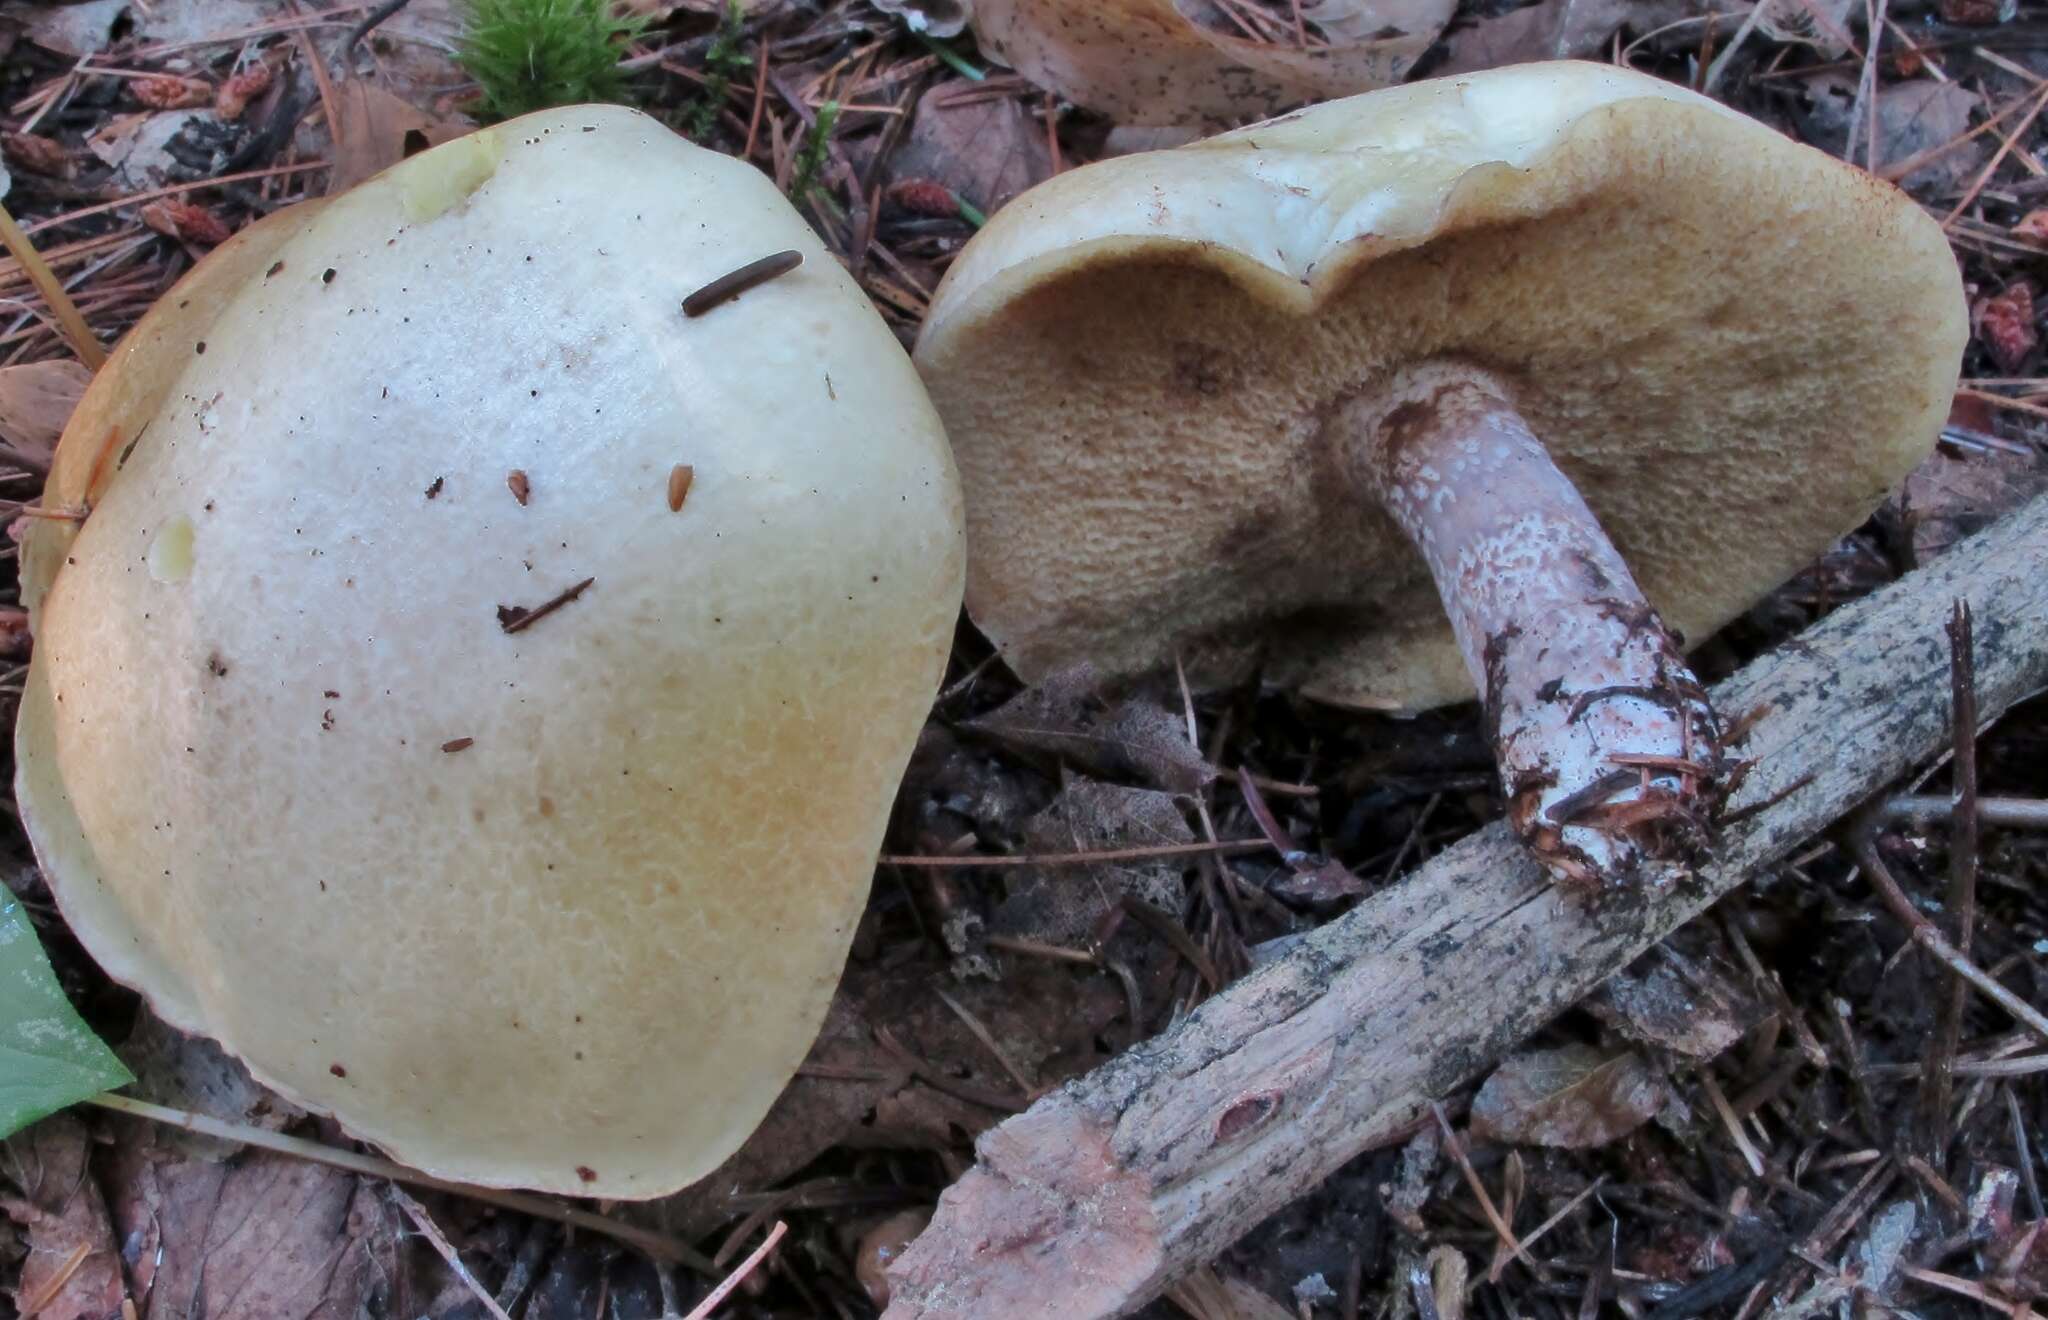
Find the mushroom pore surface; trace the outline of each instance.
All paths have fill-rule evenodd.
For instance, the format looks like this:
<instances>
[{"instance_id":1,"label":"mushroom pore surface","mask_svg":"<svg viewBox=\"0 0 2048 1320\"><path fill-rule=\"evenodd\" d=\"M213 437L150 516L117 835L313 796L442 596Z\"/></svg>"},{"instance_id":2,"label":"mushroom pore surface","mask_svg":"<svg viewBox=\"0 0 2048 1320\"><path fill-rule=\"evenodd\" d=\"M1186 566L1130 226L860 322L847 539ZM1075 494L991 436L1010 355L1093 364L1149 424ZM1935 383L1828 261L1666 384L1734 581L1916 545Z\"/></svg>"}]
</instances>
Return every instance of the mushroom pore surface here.
<instances>
[{"instance_id":1,"label":"mushroom pore surface","mask_svg":"<svg viewBox=\"0 0 2048 1320\"><path fill-rule=\"evenodd\" d=\"M1349 436L1332 419L1420 364L1462 363L1494 382L1590 508L1667 624L1699 641L1859 523L1932 445L1952 393L1967 327L1956 266L1938 227L1900 192L1691 93L1621 70L1562 61L1419 83L1340 101L1173 151L1123 157L1063 174L1006 206L960 256L936 297L915 356L954 444L968 498L970 613L1027 680L1084 660L1110 672L1143 670L1181 655L1198 681L1228 682L1258 665L1268 680L1341 705L1412 711L1470 697L1474 690L1422 556L1344 468Z\"/></svg>"},{"instance_id":2,"label":"mushroom pore surface","mask_svg":"<svg viewBox=\"0 0 2048 1320\"><path fill-rule=\"evenodd\" d=\"M18 732L19 792L30 834L69 922L92 954L175 1025L216 1036L268 1083L422 1169L457 1180L617 1197L662 1195L714 1168L754 1127L805 1053L839 973L898 780L945 660L964 571L958 486L942 432L904 355L857 287L762 175L617 107L574 107L519 119L422 154L335 199L265 221L203 263L133 332L89 391L60 447L47 502L91 509L82 525L40 521L24 559L37 641ZM680 302L719 275L784 248L804 264L693 320Z\"/></svg>"}]
</instances>

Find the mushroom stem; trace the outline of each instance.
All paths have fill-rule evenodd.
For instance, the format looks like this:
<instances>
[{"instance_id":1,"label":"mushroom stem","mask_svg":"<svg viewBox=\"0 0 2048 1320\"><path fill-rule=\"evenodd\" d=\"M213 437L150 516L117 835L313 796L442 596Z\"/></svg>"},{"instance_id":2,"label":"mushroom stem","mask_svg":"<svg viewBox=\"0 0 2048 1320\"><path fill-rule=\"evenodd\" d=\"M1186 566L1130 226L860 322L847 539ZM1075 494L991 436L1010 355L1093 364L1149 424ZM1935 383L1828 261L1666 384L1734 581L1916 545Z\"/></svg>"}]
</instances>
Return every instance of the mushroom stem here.
<instances>
[{"instance_id":1,"label":"mushroom stem","mask_svg":"<svg viewBox=\"0 0 2048 1320\"><path fill-rule=\"evenodd\" d=\"M1403 370L1387 389L1349 403L1336 419L1345 462L1419 548L1434 578L1463 655L1480 693L1513 828L1560 878L1597 887L1626 882L1646 860L1685 860L1701 847L1720 795L1721 746L1717 719L1700 684L1584 500L1516 410L1502 382L1469 366L1435 362Z\"/></svg>"}]
</instances>

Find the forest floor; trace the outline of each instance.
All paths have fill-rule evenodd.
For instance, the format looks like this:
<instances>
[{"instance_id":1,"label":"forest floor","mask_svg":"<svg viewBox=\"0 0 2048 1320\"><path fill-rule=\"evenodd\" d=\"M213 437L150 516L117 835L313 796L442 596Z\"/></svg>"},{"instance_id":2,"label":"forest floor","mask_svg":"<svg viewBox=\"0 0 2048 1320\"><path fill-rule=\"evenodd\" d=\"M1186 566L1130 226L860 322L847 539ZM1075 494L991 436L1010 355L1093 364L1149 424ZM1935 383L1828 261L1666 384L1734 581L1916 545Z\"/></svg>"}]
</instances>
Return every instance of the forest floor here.
<instances>
[{"instance_id":1,"label":"forest floor","mask_svg":"<svg viewBox=\"0 0 2048 1320\"><path fill-rule=\"evenodd\" d=\"M710 1267L662 1269L614 1239L451 1193L404 1193L377 1179L80 1109L8 1141L0 1176L0 1318L379 1316L649 1317L686 1311L779 1220L789 1231L722 1314L870 1317L882 1260L971 1162L974 1137L1051 1088L1173 1023L1291 934L1332 918L1501 814L1476 708L1402 721L1334 710L1254 687L1187 698L1177 686L1025 692L966 623L899 800L873 896L823 1037L763 1131L714 1182L661 1203L594 1207L695 1245ZM2048 1216L2039 1191L2048 1106L2037 1042L1979 997L1965 999L1959 1035L1938 1029L1954 983L1874 897L1839 831L1824 831L1646 956L1631 977L1685 985L1685 1010L1651 1030L1609 991L1565 1014L1503 1066L1522 1083L1483 1135L1466 1126L1473 1089L1443 1099L1467 1161L1429 1135L1357 1159L1148 1308L1150 1317L1492 1316L1788 1317L1836 1310L2021 1314L2048 1289ZM1944 444L1871 521L1699 651L1702 674L1717 679L2048 487L2048 395L2035 299L2048 272L2048 17L1984 0L1799 0L1746 27L1749 5L1696 0L1469 2L1416 66L1422 74L1567 55L1615 61L1698 87L1805 142L1900 181L1945 226L1966 276L1975 332ZM0 192L109 344L208 249L261 214L352 182L469 122L472 86L450 58L460 21L447 0L417 0L358 37L368 6L303 0L89 0L0 8ZM649 23L625 57L633 102L804 192L806 211L907 345L941 276L980 218L1053 171L1191 133L1118 125L990 62L967 33L934 42L865 0L754 0L726 35L712 0L642 0ZM0 819L0 856L75 1002L140 1077L138 1094L267 1129L345 1144L345 1134L264 1094L210 1044L178 1037L96 969L62 927L9 800ZM2048 1004L2048 698L2031 698L1982 733L1979 794L2032 803L2033 822L1982 828L1972 958L2025 1000ZM0 262L0 497L29 504L85 371L14 261ZM1951 865L1948 821L1899 814L1878 841L1918 903L1938 914ZM0 610L0 715L10 726L29 647L19 610ZM1162 847L1166 856L989 868L963 857ZM1286 42L1289 6L1218 0L1244 35ZM1326 866L1304 876L1266 850L1198 846L1278 837ZM1899 781L1895 792L1948 797L1946 758Z\"/></svg>"}]
</instances>

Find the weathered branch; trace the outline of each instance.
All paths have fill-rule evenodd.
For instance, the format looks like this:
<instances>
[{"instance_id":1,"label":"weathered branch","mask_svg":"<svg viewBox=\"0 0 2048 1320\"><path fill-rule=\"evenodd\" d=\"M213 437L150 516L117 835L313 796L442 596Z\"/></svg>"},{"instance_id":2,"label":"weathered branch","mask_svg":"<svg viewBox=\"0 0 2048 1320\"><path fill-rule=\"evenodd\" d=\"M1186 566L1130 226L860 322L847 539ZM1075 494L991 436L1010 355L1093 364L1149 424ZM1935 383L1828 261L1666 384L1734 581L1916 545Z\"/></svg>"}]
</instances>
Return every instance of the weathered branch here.
<instances>
[{"instance_id":1,"label":"weathered branch","mask_svg":"<svg viewBox=\"0 0 2048 1320\"><path fill-rule=\"evenodd\" d=\"M1693 915L1942 745L1949 734L1948 656L1943 629L1955 597L1968 598L1976 623L1976 694L1984 717L1995 715L2048 679L2048 498L2041 498L1901 582L1841 610L1717 688L1714 704L1738 725L1758 714L1740 754L1756 758L1710 866L1696 877L1607 897L1592 909L1554 889L1501 824L1480 831L1205 1004L1179 1026L1054 1093L980 1138L977 1165L943 1197L931 1226L890 1271L895 1294L887 1318L1109 1316L1132 1309L1360 1152L1393 1139L1445 1095Z\"/></svg>"}]
</instances>

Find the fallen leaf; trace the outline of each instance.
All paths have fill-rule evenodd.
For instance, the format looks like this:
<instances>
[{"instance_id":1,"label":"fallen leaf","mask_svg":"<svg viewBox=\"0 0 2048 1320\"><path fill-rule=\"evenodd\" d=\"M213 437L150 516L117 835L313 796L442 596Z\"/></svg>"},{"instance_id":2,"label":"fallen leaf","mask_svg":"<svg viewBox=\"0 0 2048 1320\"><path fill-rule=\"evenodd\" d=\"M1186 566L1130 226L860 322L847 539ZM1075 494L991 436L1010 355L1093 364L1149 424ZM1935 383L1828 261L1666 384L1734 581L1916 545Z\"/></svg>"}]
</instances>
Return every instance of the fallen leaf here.
<instances>
[{"instance_id":1,"label":"fallen leaf","mask_svg":"<svg viewBox=\"0 0 2048 1320\"><path fill-rule=\"evenodd\" d=\"M1742 992L1734 980L1714 966L1683 959L1674 952L1661 955L1643 972L1624 971L1612 977L1586 1005L1596 1016L1636 1042L1663 1048L1696 1060L1711 1060L1735 1043L1764 1017L1764 1008Z\"/></svg>"},{"instance_id":2,"label":"fallen leaf","mask_svg":"<svg viewBox=\"0 0 2048 1320\"><path fill-rule=\"evenodd\" d=\"M1880 167L1904 160L1930 147L1945 144L1966 133L1983 99L1957 82L1927 81L1894 82L1877 92ZM1974 170L1984 148L1975 140L1904 177L1900 184L1910 189L1941 189Z\"/></svg>"},{"instance_id":3,"label":"fallen leaf","mask_svg":"<svg viewBox=\"0 0 2048 1320\"><path fill-rule=\"evenodd\" d=\"M1246 39L1208 0L976 0L970 18L982 51L1078 104L1124 122L1146 124L1237 122L1266 118L1296 104L1364 91L1400 81L1441 32L1455 8L1455 0L1305 0L1301 12L1312 28L1310 45Z\"/></svg>"},{"instance_id":4,"label":"fallen leaf","mask_svg":"<svg viewBox=\"0 0 2048 1320\"><path fill-rule=\"evenodd\" d=\"M146 1005L138 1009L135 1022L116 1052L136 1078L130 1093L144 1100L230 1122L278 1132L304 1117L305 1112L254 1080L244 1065L209 1038L182 1032L162 1021ZM160 1145L203 1159L223 1160L244 1150L242 1144L172 1129L156 1134Z\"/></svg>"},{"instance_id":5,"label":"fallen leaf","mask_svg":"<svg viewBox=\"0 0 2048 1320\"><path fill-rule=\"evenodd\" d=\"M1489 69L1517 63L1581 57L1595 52L1643 5L1637 0L1543 0L1536 4L1478 20L1455 29L1447 39L1447 56L1440 72L1447 75Z\"/></svg>"},{"instance_id":6,"label":"fallen leaf","mask_svg":"<svg viewBox=\"0 0 2048 1320\"><path fill-rule=\"evenodd\" d=\"M10 17L21 24L24 33L31 42L46 49L75 59L97 53L110 44L115 26L129 10L129 0L86 0L82 3L33 4L10 8Z\"/></svg>"},{"instance_id":7,"label":"fallen leaf","mask_svg":"<svg viewBox=\"0 0 2048 1320\"><path fill-rule=\"evenodd\" d=\"M1657 1114L1668 1098L1668 1084L1635 1052L1613 1054L1584 1044L1522 1053L1510 1057L1483 1084L1473 1102L1468 1123L1476 1137L1513 1143L1576 1149L1603 1145L1628 1135Z\"/></svg>"},{"instance_id":8,"label":"fallen leaf","mask_svg":"<svg viewBox=\"0 0 2048 1320\"><path fill-rule=\"evenodd\" d=\"M29 1247L14 1293L15 1309L27 1311L31 1302L41 1302L33 1320L105 1320L120 1313L124 1293L121 1260L100 1188L87 1165L91 1144L85 1124L62 1114L46 1120L5 1143L6 1164L20 1186L20 1199L0 1197L0 1210L25 1229Z\"/></svg>"},{"instance_id":9,"label":"fallen leaf","mask_svg":"<svg viewBox=\"0 0 2048 1320\"><path fill-rule=\"evenodd\" d=\"M935 184L989 213L1050 174L1050 160L1043 130L1032 122L1017 97L972 98L960 96L961 83L940 83L920 97L906 140L889 156L888 169L891 182L917 181Z\"/></svg>"},{"instance_id":10,"label":"fallen leaf","mask_svg":"<svg viewBox=\"0 0 2048 1320\"><path fill-rule=\"evenodd\" d=\"M1957 82L1917 80L1887 83L1876 93L1878 164L1880 169L1952 140L1966 132L1983 99ZM1856 79L1833 73L1809 77L1804 83L1807 111L1798 136L1839 154L1852 134L1851 115L1856 111ZM1907 189L1941 191L1970 174L1981 164L1985 147L1980 140L1960 144L1901 180ZM1869 129L1867 118L1853 125L1859 144ZM1857 146L1857 164L1862 164L1863 146Z\"/></svg>"},{"instance_id":11,"label":"fallen leaf","mask_svg":"<svg viewBox=\"0 0 2048 1320\"><path fill-rule=\"evenodd\" d=\"M50 360L0 368L0 460L10 461L32 472L47 473L58 438L93 374L80 363L70 360Z\"/></svg>"},{"instance_id":12,"label":"fallen leaf","mask_svg":"<svg viewBox=\"0 0 2048 1320\"><path fill-rule=\"evenodd\" d=\"M336 137L328 186L329 195L338 194L420 150L459 137L471 130L468 125L431 116L388 90L360 78L347 79L336 88Z\"/></svg>"},{"instance_id":13,"label":"fallen leaf","mask_svg":"<svg viewBox=\"0 0 2048 1320\"><path fill-rule=\"evenodd\" d=\"M2034 289L2026 279L2014 281L1999 293L1980 301L1972 310L1977 340L2006 375L2017 375L2039 342L2035 319Z\"/></svg>"},{"instance_id":14,"label":"fallen leaf","mask_svg":"<svg viewBox=\"0 0 2048 1320\"><path fill-rule=\"evenodd\" d=\"M220 130L210 111L177 110L160 113L148 112L113 116L87 138L87 147L115 172L108 186L116 192L146 191L187 176L186 168L171 149L171 142L190 131Z\"/></svg>"},{"instance_id":15,"label":"fallen leaf","mask_svg":"<svg viewBox=\"0 0 2048 1320\"><path fill-rule=\"evenodd\" d=\"M1996 450L1954 456L1937 448L1905 479L1899 499L1904 526L1910 537L1914 563L1923 564L2048 487L2048 460L2037 451L2018 453Z\"/></svg>"},{"instance_id":16,"label":"fallen leaf","mask_svg":"<svg viewBox=\"0 0 2048 1320\"><path fill-rule=\"evenodd\" d=\"M1102 776L1133 775L1169 792L1196 793L1216 778L1216 771L1189 741L1186 720L1143 694L1117 697L1104 696L1093 670L1084 665L1053 674L989 714L967 723L965 728L1019 750L1047 753Z\"/></svg>"},{"instance_id":17,"label":"fallen leaf","mask_svg":"<svg viewBox=\"0 0 2048 1320\"><path fill-rule=\"evenodd\" d=\"M150 1125L124 1121L105 1173L109 1202L121 1241L130 1245L134 1287L157 1316L204 1316L208 1320L272 1320L283 1315L315 1320L352 1320L365 1313L382 1280L393 1273L398 1232L373 1188L348 1173L270 1152L253 1151L228 1164L187 1157Z\"/></svg>"},{"instance_id":18,"label":"fallen leaf","mask_svg":"<svg viewBox=\"0 0 2048 1320\"><path fill-rule=\"evenodd\" d=\"M1185 905L1184 857L1027 870L1008 876L1008 893L991 918L992 933L1068 947L1082 947L1103 918L1127 896L1169 913L1178 914ZM1048 808L1025 823L1024 840L1027 852L1066 853L1194 842L1194 837L1174 797L1164 792L1105 784L1073 776Z\"/></svg>"},{"instance_id":19,"label":"fallen leaf","mask_svg":"<svg viewBox=\"0 0 2048 1320\"><path fill-rule=\"evenodd\" d=\"M1007 1115L936 1091L929 1099L917 1097L929 1088L911 1078L905 1059L876 1042L879 1028L911 1056L962 1084L1014 1096L1018 1087L966 1023L931 990L936 970L929 962L902 966L857 961L849 963L818 1040L800 1071L741 1150L693 1187L649 1206L654 1219L665 1229L694 1240L752 1208L735 1199L779 1184L836 1145L892 1135L879 1118L873 1127L862 1120L891 1100L887 1113L918 1148L957 1125L975 1132ZM1014 1065L1048 1085L1099 1063L1095 1042L1126 1010L1122 991L1109 976L1077 976L1071 969L1042 960L1021 958L1002 982L942 983L947 994L976 1018Z\"/></svg>"}]
</instances>

